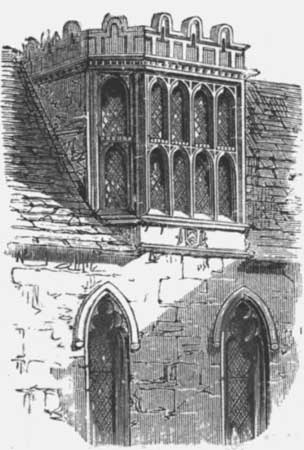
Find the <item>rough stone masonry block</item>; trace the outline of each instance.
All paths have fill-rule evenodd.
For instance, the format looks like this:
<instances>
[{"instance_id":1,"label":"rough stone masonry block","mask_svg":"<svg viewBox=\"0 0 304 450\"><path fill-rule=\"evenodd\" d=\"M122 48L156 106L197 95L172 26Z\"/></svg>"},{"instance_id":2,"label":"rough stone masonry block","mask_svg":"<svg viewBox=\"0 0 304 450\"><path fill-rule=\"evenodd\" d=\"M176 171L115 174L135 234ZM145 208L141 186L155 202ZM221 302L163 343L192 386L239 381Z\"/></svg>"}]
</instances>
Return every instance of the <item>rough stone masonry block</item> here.
<instances>
[{"instance_id":1,"label":"rough stone masonry block","mask_svg":"<svg viewBox=\"0 0 304 450\"><path fill-rule=\"evenodd\" d=\"M162 313L161 314L159 317L159 320L166 322L176 322L177 320L177 315L178 307L176 306L168 306L162 305L161 308Z\"/></svg>"},{"instance_id":2,"label":"rough stone masonry block","mask_svg":"<svg viewBox=\"0 0 304 450\"><path fill-rule=\"evenodd\" d=\"M197 444L201 441L198 440L197 423L197 413L195 412L191 413L187 412L188 413L177 413L175 420L175 426L174 443L193 444Z\"/></svg>"},{"instance_id":3,"label":"rough stone masonry block","mask_svg":"<svg viewBox=\"0 0 304 450\"><path fill-rule=\"evenodd\" d=\"M163 388L160 389L156 387L157 388L141 389L137 390L137 396L140 402L142 412L156 412L163 411L168 412L174 410L175 400L175 393L173 389Z\"/></svg>"},{"instance_id":4,"label":"rough stone masonry block","mask_svg":"<svg viewBox=\"0 0 304 450\"><path fill-rule=\"evenodd\" d=\"M175 394L176 409L177 413L188 412L197 412L204 407L204 402L207 398L209 394L202 392L198 389L194 388L190 389L183 389L177 388Z\"/></svg>"},{"instance_id":5,"label":"rough stone masonry block","mask_svg":"<svg viewBox=\"0 0 304 450\"><path fill-rule=\"evenodd\" d=\"M165 365L163 363L153 362L142 362L134 361L132 365L131 371L134 382L140 381L153 382L160 382L164 381L165 369L164 370Z\"/></svg>"},{"instance_id":6,"label":"rough stone masonry block","mask_svg":"<svg viewBox=\"0 0 304 450\"><path fill-rule=\"evenodd\" d=\"M156 322L153 332L158 335L171 335L180 336L184 334L183 332L184 330L184 325L180 322L176 322L162 321L162 320Z\"/></svg>"},{"instance_id":7,"label":"rough stone masonry block","mask_svg":"<svg viewBox=\"0 0 304 450\"><path fill-rule=\"evenodd\" d=\"M135 440L142 445L157 444L170 444L174 443L175 433L175 422L174 418L169 420L165 419L163 411L159 413L153 413L139 414L139 425L140 435L136 434L138 436L134 436L134 440ZM132 445L133 443L133 436L132 434Z\"/></svg>"},{"instance_id":8,"label":"rough stone masonry block","mask_svg":"<svg viewBox=\"0 0 304 450\"><path fill-rule=\"evenodd\" d=\"M189 359L193 361L196 357L196 356L201 350L205 350L202 347L201 338L199 337L190 336L188 337L179 337L178 340L178 361L189 361Z\"/></svg>"},{"instance_id":9,"label":"rough stone masonry block","mask_svg":"<svg viewBox=\"0 0 304 450\"><path fill-rule=\"evenodd\" d=\"M221 424L222 405L220 396L207 396L209 397L204 399L204 404L203 408L199 409L197 418L198 424L197 428L198 432L197 439L204 440L210 442L214 444L222 444L222 422Z\"/></svg>"},{"instance_id":10,"label":"rough stone masonry block","mask_svg":"<svg viewBox=\"0 0 304 450\"><path fill-rule=\"evenodd\" d=\"M177 355L177 337L157 336L144 336L141 342L141 346L140 350L134 353L134 361L151 362L172 362L176 361Z\"/></svg>"},{"instance_id":11,"label":"rough stone masonry block","mask_svg":"<svg viewBox=\"0 0 304 450\"><path fill-rule=\"evenodd\" d=\"M176 364L176 376L178 385L182 386L183 387L197 387L199 383L199 368L197 364L193 363L179 362L181 363Z\"/></svg>"},{"instance_id":12,"label":"rough stone masonry block","mask_svg":"<svg viewBox=\"0 0 304 450\"><path fill-rule=\"evenodd\" d=\"M159 302L164 303L171 303L182 300L186 301L186 297L190 299L191 293L194 289L198 287L201 281L196 279L178 279L180 280L172 279L167 280L163 280L161 284L159 296Z\"/></svg>"},{"instance_id":13,"label":"rough stone masonry block","mask_svg":"<svg viewBox=\"0 0 304 450\"><path fill-rule=\"evenodd\" d=\"M197 258L186 256L184 258L184 278L204 279L209 277L210 272L208 269L207 263L205 258Z\"/></svg>"}]
</instances>

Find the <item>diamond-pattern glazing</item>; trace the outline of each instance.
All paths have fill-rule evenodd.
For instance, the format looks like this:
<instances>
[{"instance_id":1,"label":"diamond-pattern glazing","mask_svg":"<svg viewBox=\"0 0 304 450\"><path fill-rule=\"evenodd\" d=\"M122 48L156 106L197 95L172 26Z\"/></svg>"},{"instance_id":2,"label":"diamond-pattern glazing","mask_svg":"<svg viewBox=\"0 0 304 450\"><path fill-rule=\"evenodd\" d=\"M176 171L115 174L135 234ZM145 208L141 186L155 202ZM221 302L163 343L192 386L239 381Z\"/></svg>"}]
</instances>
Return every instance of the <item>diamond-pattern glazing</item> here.
<instances>
[{"instance_id":1,"label":"diamond-pattern glazing","mask_svg":"<svg viewBox=\"0 0 304 450\"><path fill-rule=\"evenodd\" d=\"M150 160L150 201L152 209L156 209L163 212L167 212L166 197L166 187L165 172L164 161L160 150L154 150L151 155Z\"/></svg>"},{"instance_id":2,"label":"diamond-pattern glazing","mask_svg":"<svg viewBox=\"0 0 304 450\"><path fill-rule=\"evenodd\" d=\"M184 96L181 88L177 87L173 92L171 98L171 136L172 142L179 142L186 141L186 126L185 113Z\"/></svg>"},{"instance_id":3,"label":"diamond-pattern glazing","mask_svg":"<svg viewBox=\"0 0 304 450\"><path fill-rule=\"evenodd\" d=\"M93 440L96 445L111 445L120 442L121 436L117 436L116 423L119 413L118 408L122 399L117 398L117 394L120 390L121 383L125 383L127 379L121 379L118 367L121 356L121 351L117 346L117 333L124 332L127 328L126 321L122 314L118 311L116 306L109 297L102 299L94 313L90 323L88 342L89 384L90 409L91 415L90 419L92 430Z\"/></svg>"},{"instance_id":4,"label":"diamond-pattern glazing","mask_svg":"<svg viewBox=\"0 0 304 450\"><path fill-rule=\"evenodd\" d=\"M226 430L228 439L232 442L234 440L241 442L254 438L257 432L256 425L256 417L261 416L261 410L264 381L260 377L264 372L260 370L260 351L263 340L262 335L262 328L260 320L255 311L249 303L241 301L230 317L225 335L226 347L225 353L226 367Z\"/></svg>"},{"instance_id":5,"label":"diamond-pattern glazing","mask_svg":"<svg viewBox=\"0 0 304 450\"><path fill-rule=\"evenodd\" d=\"M166 111L164 97L162 88L159 84L155 84L152 89L151 108L151 133L153 138L165 139L165 117Z\"/></svg>"},{"instance_id":6,"label":"diamond-pattern glazing","mask_svg":"<svg viewBox=\"0 0 304 450\"><path fill-rule=\"evenodd\" d=\"M233 209L235 192L234 182L233 169L231 163L227 157L223 156L220 160L219 164L218 183L219 207L219 214L229 218L234 219L234 213Z\"/></svg>"},{"instance_id":7,"label":"diamond-pattern glazing","mask_svg":"<svg viewBox=\"0 0 304 450\"><path fill-rule=\"evenodd\" d=\"M194 138L195 144L201 145L208 144L209 138L208 134L209 132L209 128L211 124L209 124L208 109L208 100L205 94L201 90L195 95L194 106Z\"/></svg>"},{"instance_id":8,"label":"diamond-pattern glazing","mask_svg":"<svg viewBox=\"0 0 304 450\"><path fill-rule=\"evenodd\" d=\"M128 201L127 178L126 158L123 150L118 147L113 147L107 151L105 158L105 208L120 210L127 208Z\"/></svg>"},{"instance_id":9,"label":"diamond-pattern glazing","mask_svg":"<svg viewBox=\"0 0 304 450\"><path fill-rule=\"evenodd\" d=\"M125 136L127 133L127 117L126 102L125 93L123 88L120 83L116 80L110 80L105 86L103 90L102 97L102 134L104 138L119 136Z\"/></svg>"},{"instance_id":10,"label":"diamond-pattern glazing","mask_svg":"<svg viewBox=\"0 0 304 450\"><path fill-rule=\"evenodd\" d=\"M187 161L187 155L181 151L177 151L174 155L174 211L180 211L187 214L189 211L189 206L190 201L189 196L189 167Z\"/></svg>"},{"instance_id":11,"label":"diamond-pattern glazing","mask_svg":"<svg viewBox=\"0 0 304 450\"><path fill-rule=\"evenodd\" d=\"M218 109L217 132L218 146L231 147L235 147L235 111L234 100L231 94L226 91L220 95L218 101Z\"/></svg>"},{"instance_id":12,"label":"diamond-pattern glazing","mask_svg":"<svg viewBox=\"0 0 304 450\"><path fill-rule=\"evenodd\" d=\"M203 153L199 153L196 158L195 173L195 213L203 213L209 215L211 214L211 207L210 184L210 167L209 162L207 156Z\"/></svg>"}]
</instances>

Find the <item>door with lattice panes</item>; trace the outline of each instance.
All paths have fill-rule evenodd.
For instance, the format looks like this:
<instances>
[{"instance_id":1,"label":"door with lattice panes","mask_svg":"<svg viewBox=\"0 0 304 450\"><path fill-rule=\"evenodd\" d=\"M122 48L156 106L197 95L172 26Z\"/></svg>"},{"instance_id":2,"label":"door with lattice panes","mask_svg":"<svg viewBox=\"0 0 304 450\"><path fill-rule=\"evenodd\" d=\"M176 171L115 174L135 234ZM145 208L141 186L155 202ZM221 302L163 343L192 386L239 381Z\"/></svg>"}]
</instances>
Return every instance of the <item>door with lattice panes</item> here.
<instances>
[{"instance_id":1,"label":"door with lattice panes","mask_svg":"<svg viewBox=\"0 0 304 450\"><path fill-rule=\"evenodd\" d=\"M249 302L241 301L230 314L224 330L224 362L225 366L224 381L225 427L225 443L234 443L243 442L254 438L266 429L268 413L267 391L268 377L268 361L266 335L263 322L256 309Z\"/></svg>"},{"instance_id":2,"label":"door with lattice panes","mask_svg":"<svg viewBox=\"0 0 304 450\"><path fill-rule=\"evenodd\" d=\"M89 410L90 441L94 445L129 445L129 364L128 349L129 345L126 321L109 295L108 296L100 301L94 312L89 326L88 341Z\"/></svg>"}]
</instances>

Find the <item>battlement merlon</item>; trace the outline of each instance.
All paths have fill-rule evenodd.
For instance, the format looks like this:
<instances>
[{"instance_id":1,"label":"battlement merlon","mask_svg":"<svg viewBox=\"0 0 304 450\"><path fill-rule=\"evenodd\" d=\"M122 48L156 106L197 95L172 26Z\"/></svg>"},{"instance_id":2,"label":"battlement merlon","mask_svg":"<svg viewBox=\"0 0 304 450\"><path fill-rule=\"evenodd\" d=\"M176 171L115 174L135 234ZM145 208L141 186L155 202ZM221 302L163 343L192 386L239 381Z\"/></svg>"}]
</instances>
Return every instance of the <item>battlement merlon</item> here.
<instances>
[{"instance_id":1,"label":"battlement merlon","mask_svg":"<svg viewBox=\"0 0 304 450\"><path fill-rule=\"evenodd\" d=\"M41 34L40 41L33 37L26 38L23 47L23 59L30 74L39 76L82 61L103 59L108 62L114 57L124 63L135 59L139 61L145 59L155 64L169 68L168 64L174 68L198 73L217 74L218 69L225 70L225 75L234 78L248 78L258 71L247 71L245 63L245 52L250 46L246 44L235 43L232 26L225 24L216 25L211 28L210 37L204 36L203 22L201 18L196 16L188 18L182 21L181 30L174 30L172 16L168 13L161 12L153 15L150 26L129 26L126 16L114 16L106 14L101 24L101 28L82 30L78 21L70 20L64 24L61 37L57 31L51 34L50 30Z\"/></svg>"}]
</instances>

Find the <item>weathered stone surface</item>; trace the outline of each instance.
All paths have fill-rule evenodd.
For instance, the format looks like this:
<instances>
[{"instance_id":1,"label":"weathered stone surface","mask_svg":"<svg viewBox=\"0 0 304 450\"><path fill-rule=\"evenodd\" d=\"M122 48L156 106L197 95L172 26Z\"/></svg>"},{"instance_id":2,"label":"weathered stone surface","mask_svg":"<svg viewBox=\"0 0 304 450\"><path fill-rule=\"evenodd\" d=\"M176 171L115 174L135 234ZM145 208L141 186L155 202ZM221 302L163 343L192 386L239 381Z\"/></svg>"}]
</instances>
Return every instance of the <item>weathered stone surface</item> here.
<instances>
[{"instance_id":1,"label":"weathered stone surface","mask_svg":"<svg viewBox=\"0 0 304 450\"><path fill-rule=\"evenodd\" d=\"M292 249L296 249L299 230L294 235L290 234L288 228L295 220L294 213L299 213L300 203L292 190L298 176L295 164L301 126L301 92L299 86L261 81L249 81L247 85L247 139L246 172L247 211L248 221L252 228L261 231L260 233L250 232L249 237L253 249L259 256L270 257L274 256L284 258L292 256ZM280 239L281 251L277 248L276 239ZM278 235L278 233L284 233L284 239ZM294 201L293 205L289 203L290 199Z\"/></svg>"},{"instance_id":2,"label":"weathered stone surface","mask_svg":"<svg viewBox=\"0 0 304 450\"><path fill-rule=\"evenodd\" d=\"M174 410L175 398L175 392L173 389L152 387L154 388L138 389L137 396L140 402L141 410L142 413L165 411L169 412Z\"/></svg>"}]
</instances>

